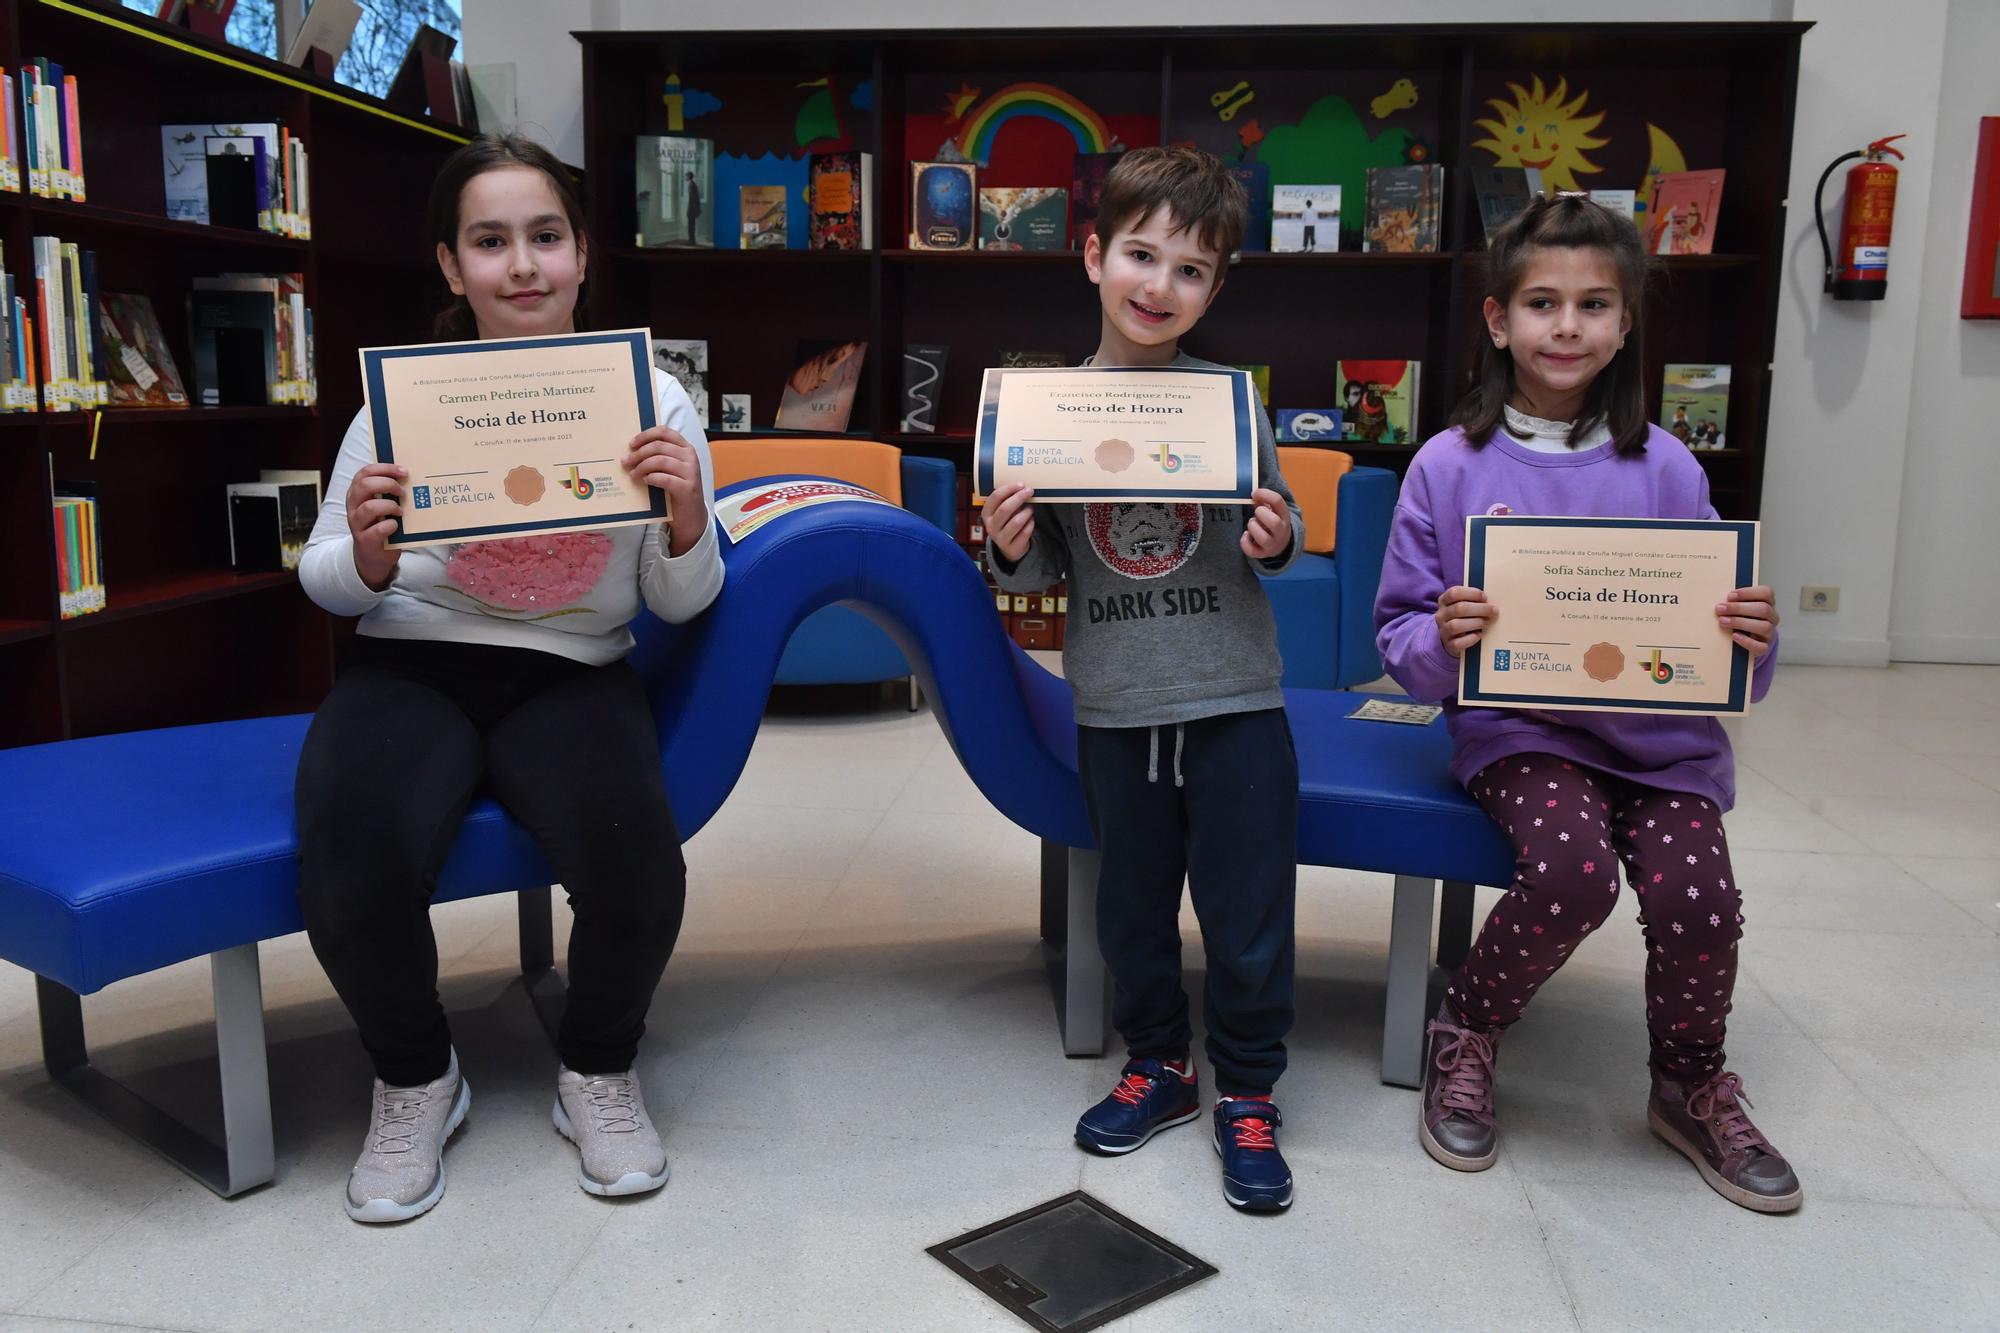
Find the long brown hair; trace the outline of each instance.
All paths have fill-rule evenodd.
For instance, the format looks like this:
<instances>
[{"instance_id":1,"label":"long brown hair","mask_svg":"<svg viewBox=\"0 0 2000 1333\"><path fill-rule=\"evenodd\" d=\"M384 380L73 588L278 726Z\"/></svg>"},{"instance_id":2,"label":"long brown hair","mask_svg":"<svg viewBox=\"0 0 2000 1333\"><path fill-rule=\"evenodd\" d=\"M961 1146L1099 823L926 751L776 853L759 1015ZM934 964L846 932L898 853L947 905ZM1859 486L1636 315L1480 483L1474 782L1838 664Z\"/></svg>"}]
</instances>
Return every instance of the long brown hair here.
<instances>
[{"instance_id":1,"label":"long brown hair","mask_svg":"<svg viewBox=\"0 0 2000 1333\"><path fill-rule=\"evenodd\" d=\"M1586 248L1603 254L1612 264L1631 324L1623 345L1589 387L1568 439L1572 447L1600 422L1607 427L1619 454L1643 453L1650 426L1645 404L1642 314L1651 265L1634 223L1579 194L1539 198L1494 235L1487 255L1485 296L1507 308L1523 281L1535 250L1546 247ZM1482 337L1478 342L1471 387L1461 401L1452 422L1475 447L1483 446L1504 420L1504 406L1516 388L1513 354Z\"/></svg>"},{"instance_id":2,"label":"long brown hair","mask_svg":"<svg viewBox=\"0 0 2000 1333\"><path fill-rule=\"evenodd\" d=\"M583 209L565 167L547 148L518 135L481 134L453 152L444 162L431 188L426 211L426 231L434 246L441 243L456 253L461 195L469 182L486 171L519 165L543 172L560 203L579 246L587 244ZM478 338L476 318L465 296L453 295L433 320L433 336L435 341L466 341ZM584 298L580 287L577 302L581 306Z\"/></svg>"}]
</instances>

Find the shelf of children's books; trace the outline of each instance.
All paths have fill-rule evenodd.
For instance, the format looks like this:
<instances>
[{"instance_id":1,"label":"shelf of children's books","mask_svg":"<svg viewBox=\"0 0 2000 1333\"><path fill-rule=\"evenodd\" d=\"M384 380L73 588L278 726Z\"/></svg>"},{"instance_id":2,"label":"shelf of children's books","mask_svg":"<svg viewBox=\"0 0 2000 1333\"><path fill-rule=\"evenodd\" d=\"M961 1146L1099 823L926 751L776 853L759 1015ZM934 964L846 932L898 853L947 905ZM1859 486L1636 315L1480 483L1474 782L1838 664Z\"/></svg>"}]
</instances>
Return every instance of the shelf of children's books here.
<instances>
[{"instance_id":1,"label":"shelf of children's books","mask_svg":"<svg viewBox=\"0 0 2000 1333\"><path fill-rule=\"evenodd\" d=\"M670 264L714 263L775 266L866 263L872 252L833 250L749 250L700 247L654 247L614 246L608 248L614 258L639 262Z\"/></svg>"},{"instance_id":2,"label":"shelf of children's books","mask_svg":"<svg viewBox=\"0 0 2000 1333\"><path fill-rule=\"evenodd\" d=\"M1387 267L1393 266L1448 268L1453 256L1447 252L1330 251L1298 252L1278 252L1260 251L1243 253L1233 262L1232 267L1302 267L1325 266Z\"/></svg>"},{"instance_id":3,"label":"shelf of children's books","mask_svg":"<svg viewBox=\"0 0 2000 1333\"><path fill-rule=\"evenodd\" d=\"M1656 262L1670 272L1732 270L1751 268L1761 265L1765 257L1758 254L1729 252L1725 253L1654 256ZM1487 253L1485 248L1460 252L1469 263L1482 267Z\"/></svg>"},{"instance_id":4,"label":"shelf of children's books","mask_svg":"<svg viewBox=\"0 0 2000 1333\"><path fill-rule=\"evenodd\" d=\"M50 623L44 620L0 619L0 646L46 638L53 632Z\"/></svg>"},{"instance_id":5,"label":"shelf of children's books","mask_svg":"<svg viewBox=\"0 0 2000 1333\"><path fill-rule=\"evenodd\" d=\"M882 251L885 260L894 263L928 264L991 265L1002 268L1007 266L1042 264L1074 265L1081 261L1081 250L1018 251L976 250L932 250L903 248Z\"/></svg>"},{"instance_id":6,"label":"shelf of children's books","mask_svg":"<svg viewBox=\"0 0 2000 1333\"><path fill-rule=\"evenodd\" d=\"M108 430L119 423L142 424L209 424L240 421L282 422L315 420L319 415L315 407L282 405L236 405L232 406L174 408L109 408L104 411L104 429Z\"/></svg>"},{"instance_id":7,"label":"shelf of children's books","mask_svg":"<svg viewBox=\"0 0 2000 1333\"><path fill-rule=\"evenodd\" d=\"M311 242L251 229L215 226L98 205L38 197L30 202L30 221L40 231L52 231L69 239L79 228L116 231L136 235L165 238L212 248L255 248L295 256L302 265L311 248Z\"/></svg>"},{"instance_id":8,"label":"shelf of children's books","mask_svg":"<svg viewBox=\"0 0 2000 1333\"><path fill-rule=\"evenodd\" d=\"M182 571L166 575L113 578L107 588L107 608L63 623L65 632L175 610L192 605L264 591L298 581L294 571L239 574L229 569Z\"/></svg>"}]
</instances>

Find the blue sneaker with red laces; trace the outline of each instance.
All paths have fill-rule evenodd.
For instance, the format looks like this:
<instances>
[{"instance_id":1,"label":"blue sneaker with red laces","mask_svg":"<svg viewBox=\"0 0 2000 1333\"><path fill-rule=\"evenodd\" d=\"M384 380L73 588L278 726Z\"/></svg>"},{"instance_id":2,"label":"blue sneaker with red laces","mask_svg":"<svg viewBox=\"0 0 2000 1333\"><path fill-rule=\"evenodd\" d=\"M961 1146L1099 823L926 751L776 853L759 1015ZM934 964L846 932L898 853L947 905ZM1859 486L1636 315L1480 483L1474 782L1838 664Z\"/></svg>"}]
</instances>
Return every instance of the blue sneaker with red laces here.
<instances>
[{"instance_id":1,"label":"blue sneaker with red laces","mask_svg":"<svg viewBox=\"0 0 2000 1333\"><path fill-rule=\"evenodd\" d=\"M1120 1155L1137 1149L1160 1130L1195 1120L1201 1112L1197 1073L1191 1061L1168 1062L1136 1058L1128 1061L1121 1073L1121 1081L1108 1096L1081 1116L1075 1128L1075 1140L1087 1150L1104 1155Z\"/></svg>"},{"instance_id":2,"label":"blue sneaker with red laces","mask_svg":"<svg viewBox=\"0 0 2000 1333\"><path fill-rule=\"evenodd\" d=\"M1293 1196L1292 1175L1276 1143L1276 1133L1282 1118L1275 1104L1263 1098L1221 1098L1214 1111L1214 1145L1221 1160L1224 1196L1235 1209L1254 1212L1277 1212L1289 1207Z\"/></svg>"}]
</instances>

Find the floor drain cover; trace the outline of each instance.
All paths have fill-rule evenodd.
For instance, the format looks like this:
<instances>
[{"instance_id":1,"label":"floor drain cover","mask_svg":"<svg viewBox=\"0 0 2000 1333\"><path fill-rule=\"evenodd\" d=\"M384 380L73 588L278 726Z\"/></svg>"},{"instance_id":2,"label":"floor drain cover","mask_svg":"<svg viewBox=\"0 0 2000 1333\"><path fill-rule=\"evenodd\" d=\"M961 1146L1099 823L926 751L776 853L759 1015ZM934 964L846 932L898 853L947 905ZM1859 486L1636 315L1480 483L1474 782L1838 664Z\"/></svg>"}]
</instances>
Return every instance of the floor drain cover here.
<instances>
[{"instance_id":1,"label":"floor drain cover","mask_svg":"<svg viewBox=\"0 0 2000 1333\"><path fill-rule=\"evenodd\" d=\"M1217 1273L1214 1267L1138 1225L1083 1192L1076 1191L930 1248L926 1251L1042 1333L1081 1333L1101 1326L1151 1302Z\"/></svg>"}]
</instances>

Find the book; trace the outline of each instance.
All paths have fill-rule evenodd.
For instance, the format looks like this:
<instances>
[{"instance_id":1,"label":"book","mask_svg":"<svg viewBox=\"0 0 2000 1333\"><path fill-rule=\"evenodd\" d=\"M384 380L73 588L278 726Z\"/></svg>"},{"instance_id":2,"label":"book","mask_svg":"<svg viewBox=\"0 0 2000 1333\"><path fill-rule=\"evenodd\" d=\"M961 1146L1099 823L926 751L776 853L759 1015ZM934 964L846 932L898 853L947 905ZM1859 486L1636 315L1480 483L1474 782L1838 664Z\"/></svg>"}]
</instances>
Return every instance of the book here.
<instances>
[{"instance_id":1,"label":"book","mask_svg":"<svg viewBox=\"0 0 2000 1333\"><path fill-rule=\"evenodd\" d=\"M1338 251L1339 242L1342 187L1336 184L1310 185L1274 185L1271 205L1272 253L1306 253Z\"/></svg>"},{"instance_id":2,"label":"book","mask_svg":"<svg viewBox=\"0 0 2000 1333\"><path fill-rule=\"evenodd\" d=\"M1059 351L1045 350L1002 350L1000 354L1000 368L1059 368L1070 364L1069 360Z\"/></svg>"},{"instance_id":3,"label":"book","mask_svg":"<svg viewBox=\"0 0 2000 1333\"><path fill-rule=\"evenodd\" d=\"M698 421L705 427L710 424L708 374L708 346L705 339L655 339L651 342L654 365L677 381L686 392L694 406Z\"/></svg>"},{"instance_id":4,"label":"book","mask_svg":"<svg viewBox=\"0 0 2000 1333\"><path fill-rule=\"evenodd\" d=\"M1473 169L1473 184L1485 238L1489 244L1501 227L1526 210L1532 200L1543 192L1539 168L1481 167Z\"/></svg>"},{"instance_id":5,"label":"book","mask_svg":"<svg viewBox=\"0 0 2000 1333\"><path fill-rule=\"evenodd\" d=\"M1097 215L1101 204L1105 181L1121 152L1080 153L1075 156L1070 197L1070 247L1081 250L1095 232Z\"/></svg>"},{"instance_id":6,"label":"book","mask_svg":"<svg viewBox=\"0 0 2000 1333\"><path fill-rule=\"evenodd\" d=\"M795 369L786 381L775 424L779 429L839 433L847 429L867 347L865 340L844 342L802 341Z\"/></svg>"},{"instance_id":7,"label":"book","mask_svg":"<svg viewBox=\"0 0 2000 1333\"><path fill-rule=\"evenodd\" d=\"M972 164L953 162L912 162L911 217L910 248L924 250L971 250L977 239L977 202L976 169Z\"/></svg>"},{"instance_id":8,"label":"book","mask_svg":"<svg viewBox=\"0 0 2000 1333\"><path fill-rule=\"evenodd\" d=\"M1411 253L1433 253L1439 250L1439 225L1444 182L1441 164L1369 168L1367 172L1367 200L1362 247L1365 252Z\"/></svg>"},{"instance_id":9,"label":"book","mask_svg":"<svg viewBox=\"0 0 2000 1333\"><path fill-rule=\"evenodd\" d=\"M201 406L264 405L280 402L282 390L277 354L279 340L277 304L272 293L254 290L195 289L187 297L195 396Z\"/></svg>"},{"instance_id":10,"label":"book","mask_svg":"<svg viewBox=\"0 0 2000 1333\"><path fill-rule=\"evenodd\" d=\"M642 248L677 247L705 248L714 246L713 216L709 203L714 194L714 143L710 139L683 135L637 136L635 151L636 181L636 244Z\"/></svg>"},{"instance_id":11,"label":"book","mask_svg":"<svg viewBox=\"0 0 2000 1333\"><path fill-rule=\"evenodd\" d=\"M1238 363L1232 368L1249 373L1258 395L1260 402L1268 412L1270 405L1271 373L1269 364L1252 364Z\"/></svg>"},{"instance_id":12,"label":"book","mask_svg":"<svg viewBox=\"0 0 2000 1333\"><path fill-rule=\"evenodd\" d=\"M218 139L234 145L234 152L256 154L244 145L247 139L261 143L263 178L252 183L258 199L282 198L285 192L284 176L289 158L295 159L294 169L302 174L303 160L299 141L280 122L252 122L232 124L164 124L160 127L166 216L175 220L210 223L206 160L209 139ZM247 225L280 234L304 235L303 231L283 231L276 213L267 207L266 213Z\"/></svg>"},{"instance_id":13,"label":"book","mask_svg":"<svg viewBox=\"0 0 2000 1333\"><path fill-rule=\"evenodd\" d=\"M1663 173L1657 180L1647 211L1647 251L1656 255L1712 254L1725 173L1723 169Z\"/></svg>"},{"instance_id":14,"label":"book","mask_svg":"<svg viewBox=\"0 0 2000 1333\"><path fill-rule=\"evenodd\" d=\"M1637 198L1637 191L1632 189L1593 189L1588 192L1588 197L1608 210L1630 220L1636 218Z\"/></svg>"},{"instance_id":15,"label":"book","mask_svg":"<svg viewBox=\"0 0 2000 1333\"><path fill-rule=\"evenodd\" d=\"M101 554L98 504L93 483L61 483L53 490L54 530L60 617L66 620L105 609L107 601Z\"/></svg>"},{"instance_id":16,"label":"book","mask_svg":"<svg viewBox=\"0 0 2000 1333\"><path fill-rule=\"evenodd\" d=\"M1270 216L1271 190L1268 163L1260 162L1230 163L1230 172L1245 188L1248 206L1247 223L1239 253L1267 253L1271 246L1271 220Z\"/></svg>"},{"instance_id":17,"label":"book","mask_svg":"<svg viewBox=\"0 0 2000 1333\"><path fill-rule=\"evenodd\" d=\"M810 249L867 250L875 248L873 217L873 155L866 152L814 153L809 160L808 177L811 194Z\"/></svg>"},{"instance_id":18,"label":"book","mask_svg":"<svg viewBox=\"0 0 2000 1333\"><path fill-rule=\"evenodd\" d=\"M937 410L949 348L941 345L911 345L904 348L901 429L909 433L933 433L938 429Z\"/></svg>"},{"instance_id":19,"label":"book","mask_svg":"<svg viewBox=\"0 0 2000 1333\"><path fill-rule=\"evenodd\" d=\"M348 48L361 15L360 5L354 0L315 0L291 35L281 62L291 66L305 66L311 49L317 48L338 65Z\"/></svg>"},{"instance_id":20,"label":"book","mask_svg":"<svg viewBox=\"0 0 2000 1333\"><path fill-rule=\"evenodd\" d=\"M150 298L142 294L102 293L95 304L104 357L109 407L188 408L188 396Z\"/></svg>"},{"instance_id":21,"label":"book","mask_svg":"<svg viewBox=\"0 0 2000 1333\"><path fill-rule=\"evenodd\" d=\"M1416 445L1416 408L1420 363L1413 360L1343 360L1336 363L1336 372L1343 391L1342 438L1347 441L1394 445Z\"/></svg>"},{"instance_id":22,"label":"book","mask_svg":"<svg viewBox=\"0 0 2000 1333\"><path fill-rule=\"evenodd\" d=\"M981 187L978 192L979 210L979 249L996 251L1059 251L1067 249L1068 189L1063 187Z\"/></svg>"},{"instance_id":23,"label":"book","mask_svg":"<svg viewBox=\"0 0 2000 1333\"><path fill-rule=\"evenodd\" d=\"M747 432L751 427L751 394L721 394L720 430L724 432Z\"/></svg>"},{"instance_id":24,"label":"book","mask_svg":"<svg viewBox=\"0 0 2000 1333\"><path fill-rule=\"evenodd\" d=\"M1343 414L1340 408L1314 408L1310 409L1279 409L1276 414L1275 430L1278 443L1318 443L1338 441L1343 438Z\"/></svg>"},{"instance_id":25,"label":"book","mask_svg":"<svg viewBox=\"0 0 2000 1333\"><path fill-rule=\"evenodd\" d=\"M232 398L224 401L308 406L317 401L317 386L310 335L311 313L304 305L304 279L302 274L237 273L192 279L194 295L223 293L254 294L269 302L268 343L263 349L265 393L264 399ZM219 376L227 369L236 392L248 394L251 382L250 361L247 350L231 350L218 345L213 349L218 357L231 358L227 367L218 359L216 369ZM247 347L248 325L221 340ZM197 349L197 376L199 380L202 349Z\"/></svg>"},{"instance_id":26,"label":"book","mask_svg":"<svg viewBox=\"0 0 2000 1333\"><path fill-rule=\"evenodd\" d=\"M226 489L227 518L229 525L231 566L241 572L273 572L298 568L318 510L319 493L316 479L227 484Z\"/></svg>"},{"instance_id":27,"label":"book","mask_svg":"<svg viewBox=\"0 0 2000 1333\"><path fill-rule=\"evenodd\" d=\"M1660 424L1691 449L1714 450L1728 448L1727 415L1731 366L1716 364L1668 363L1664 369Z\"/></svg>"},{"instance_id":28,"label":"book","mask_svg":"<svg viewBox=\"0 0 2000 1333\"><path fill-rule=\"evenodd\" d=\"M748 250L770 249L781 250L787 248L787 192L783 186L747 185L739 188L740 226L741 248Z\"/></svg>"}]
</instances>

